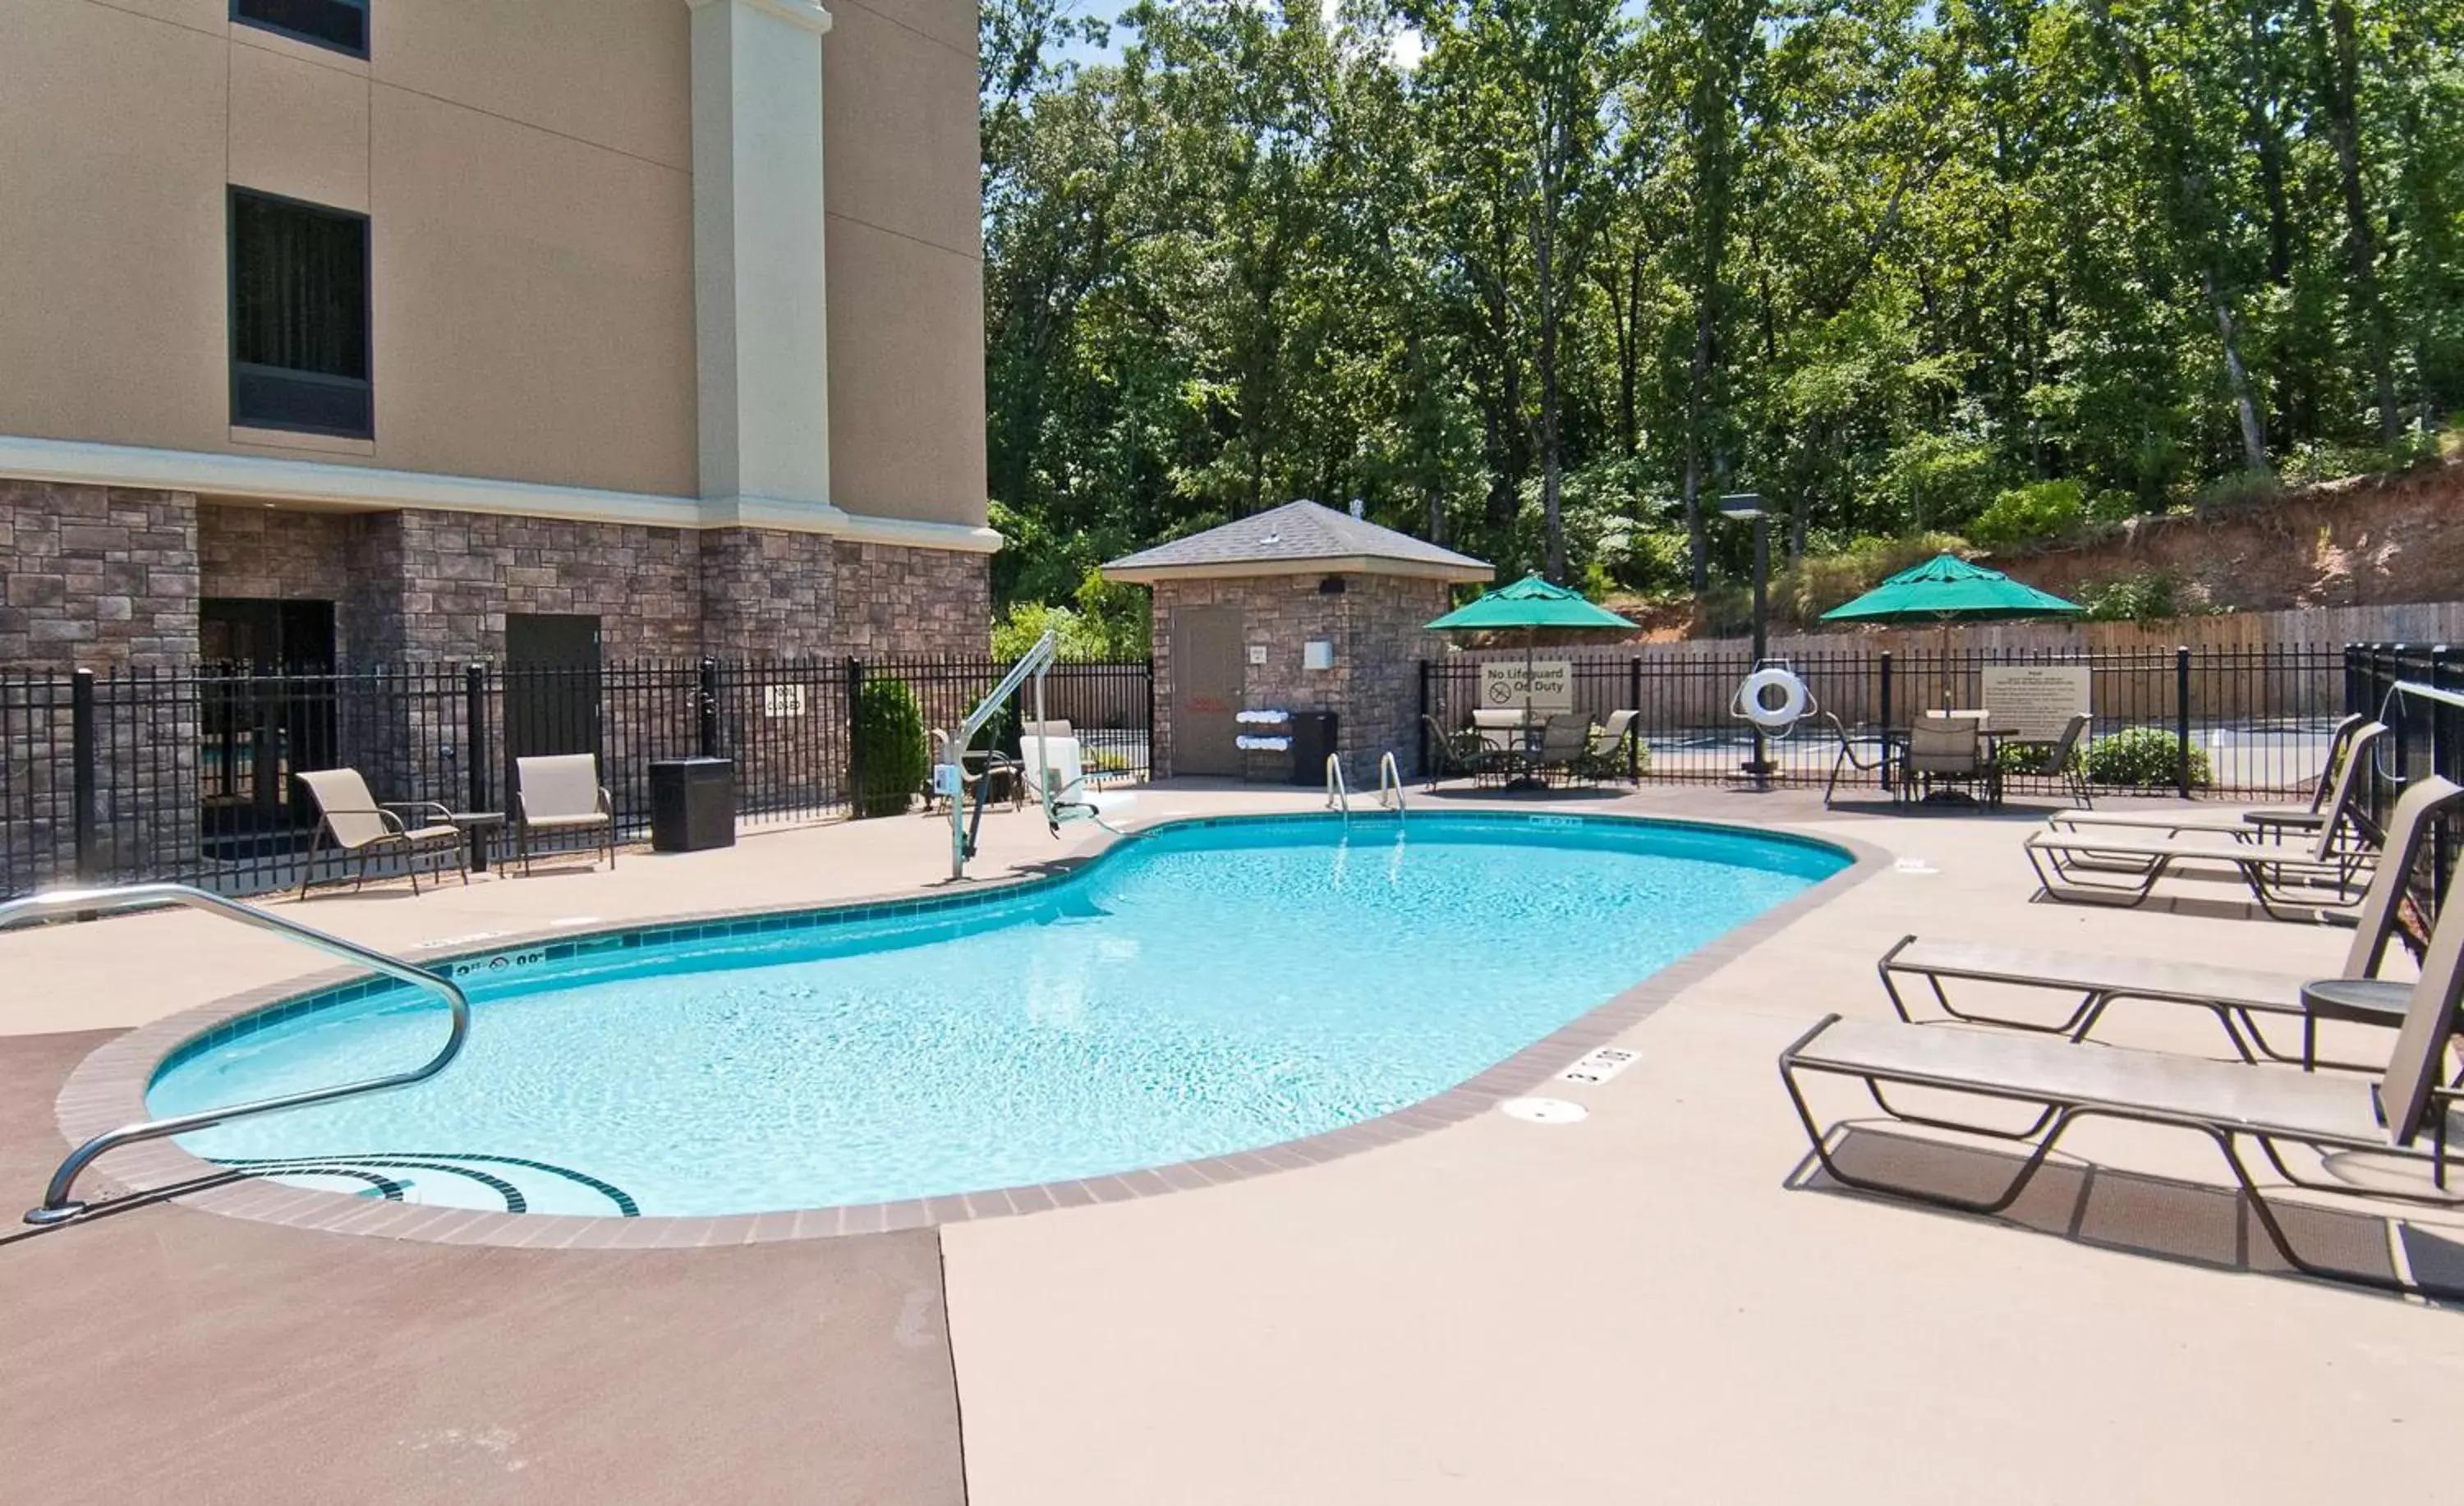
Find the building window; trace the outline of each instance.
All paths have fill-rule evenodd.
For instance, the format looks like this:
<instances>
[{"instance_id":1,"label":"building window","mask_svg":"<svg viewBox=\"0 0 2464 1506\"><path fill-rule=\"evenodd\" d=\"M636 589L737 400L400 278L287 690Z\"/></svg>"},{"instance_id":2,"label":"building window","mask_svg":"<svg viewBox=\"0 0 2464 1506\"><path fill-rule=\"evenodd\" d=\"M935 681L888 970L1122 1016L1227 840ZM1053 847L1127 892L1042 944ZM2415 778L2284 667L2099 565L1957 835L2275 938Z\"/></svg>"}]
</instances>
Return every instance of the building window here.
<instances>
[{"instance_id":1,"label":"building window","mask_svg":"<svg viewBox=\"0 0 2464 1506\"><path fill-rule=\"evenodd\" d=\"M231 17L234 21L359 57L367 57L367 0L232 0Z\"/></svg>"},{"instance_id":2,"label":"building window","mask_svg":"<svg viewBox=\"0 0 2464 1506\"><path fill-rule=\"evenodd\" d=\"M368 220L363 216L234 188L230 195L231 421L235 426L259 426L358 438L372 438L368 294Z\"/></svg>"}]
</instances>

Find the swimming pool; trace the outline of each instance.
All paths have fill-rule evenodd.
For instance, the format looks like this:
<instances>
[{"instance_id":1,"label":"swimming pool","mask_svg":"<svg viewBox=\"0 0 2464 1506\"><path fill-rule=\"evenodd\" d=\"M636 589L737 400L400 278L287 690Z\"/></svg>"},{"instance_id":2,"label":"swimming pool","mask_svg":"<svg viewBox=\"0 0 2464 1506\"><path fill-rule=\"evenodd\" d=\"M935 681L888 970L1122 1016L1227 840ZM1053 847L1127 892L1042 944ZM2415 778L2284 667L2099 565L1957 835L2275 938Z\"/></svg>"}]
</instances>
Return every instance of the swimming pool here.
<instances>
[{"instance_id":1,"label":"swimming pool","mask_svg":"<svg viewBox=\"0 0 2464 1506\"><path fill-rule=\"evenodd\" d=\"M462 1058L419 1086L220 1126L179 1142L209 1160L324 1167L297 1180L461 1206L582 1213L714 1214L872 1203L1089 1177L1270 1146L1395 1111L1470 1078L1850 862L1829 844L1723 828L1619 818L1416 813L1408 818L1236 818L1156 827L1067 877L950 902L619 933L462 962L475 1020ZM183 1112L391 1070L424 1059L443 1035L442 1011L429 998L386 986L302 1011L257 1015L173 1052L147 1093L154 1113Z\"/></svg>"}]
</instances>

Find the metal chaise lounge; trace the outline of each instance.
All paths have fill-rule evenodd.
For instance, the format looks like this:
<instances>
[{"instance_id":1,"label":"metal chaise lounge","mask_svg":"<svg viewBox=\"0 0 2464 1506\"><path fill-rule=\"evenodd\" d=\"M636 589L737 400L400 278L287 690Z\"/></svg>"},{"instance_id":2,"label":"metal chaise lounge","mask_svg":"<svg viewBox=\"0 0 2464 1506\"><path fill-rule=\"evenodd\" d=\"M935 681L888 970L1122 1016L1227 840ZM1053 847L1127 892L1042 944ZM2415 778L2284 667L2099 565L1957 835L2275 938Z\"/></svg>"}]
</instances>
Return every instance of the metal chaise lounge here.
<instances>
[{"instance_id":1,"label":"metal chaise lounge","mask_svg":"<svg viewBox=\"0 0 2464 1506\"><path fill-rule=\"evenodd\" d=\"M2254 1146L2284 1182L2300 1190L2454 1206L2447 1191L2447 1141L2464 1127L2463 1092L2442 1084L2446 1048L2464 983L2464 905L2439 918L2385 1070L2372 1080L1944 1026L1825 1017L1783 1051L1777 1060L1786 1089L1825 1173L1842 1186L1978 1214L1999 1213L2016 1202L2072 1125L2090 1119L2119 1120L2204 1133L2219 1148L2276 1251L2301 1273L2385 1289L2445 1298L2464 1297L2464 1290L2316 1264L2295 1250L2246 1156ZM2004 1190L1987 1198L1963 1197L1858 1174L1843 1167L1805 1098L1803 1080L1811 1075L1857 1079L1885 1115L1907 1124L2024 1146L2027 1152ZM2287 1146L2321 1152L2364 1151L2430 1165L2433 1191L2403 1191L2302 1177L2285 1163ZM1901 1107L1885 1093L1907 1088L2017 1105L2035 1116L2023 1129L1963 1121L1929 1102L1920 1112ZM2426 1131L2432 1145L2426 1153L2415 1144Z\"/></svg>"},{"instance_id":2,"label":"metal chaise lounge","mask_svg":"<svg viewBox=\"0 0 2464 1506\"><path fill-rule=\"evenodd\" d=\"M2378 741L2389 729L2375 722L2358 723L2347 732L2339 730L2343 753L2329 774L2323 776L2319 794L2310 806L2264 808L2233 812L2202 811L2185 814L2145 810L2108 812L2079 809L2058 811L2047 818L2049 825L2063 828L2130 828L2176 836L2199 833L2224 833L2245 841L2286 839L2298 833L2315 839L2325 833L2340 837L2351 818Z\"/></svg>"},{"instance_id":3,"label":"metal chaise lounge","mask_svg":"<svg viewBox=\"0 0 2464 1506\"><path fill-rule=\"evenodd\" d=\"M2365 1070L2365 1064L2320 1061L2317 1046L2319 1017L2303 999L2310 977L2209 964L1987 943L1922 940L1911 934L1893 946L1877 964L1883 988L1902 1020L1918 1022L1901 987L1903 980L1919 980L1949 1020L2085 1039L2117 1001L2149 1001L2211 1010L2241 1059ZM2383 961L2409 881L2438 818L2464 799L2464 787L2434 776L2416 781L2402 797L2391 818L2387 851L2371 878L2339 979L2369 980ZM2054 992L2078 997L2067 1016L2056 1021L2013 1018L1953 1004L1945 980ZM2339 991L2336 1018L2393 1027L2401 1024L2407 999L2403 984L2389 982ZM2279 1048L2262 1030L2263 1018L2301 1021L2299 1049Z\"/></svg>"},{"instance_id":4,"label":"metal chaise lounge","mask_svg":"<svg viewBox=\"0 0 2464 1506\"><path fill-rule=\"evenodd\" d=\"M2182 865L2227 870L2239 876L2265 912L2278 920L2313 920L2356 906L2377 861L2370 849L2347 839L2341 822L2324 825L2303 846L2259 840L2259 828L2244 826L2230 830L2138 830L2107 824L2091 813L2031 832L2022 845L2047 899L2134 907L2150 897L2157 883ZM2348 779L2363 761L2357 757L2346 770Z\"/></svg>"}]
</instances>

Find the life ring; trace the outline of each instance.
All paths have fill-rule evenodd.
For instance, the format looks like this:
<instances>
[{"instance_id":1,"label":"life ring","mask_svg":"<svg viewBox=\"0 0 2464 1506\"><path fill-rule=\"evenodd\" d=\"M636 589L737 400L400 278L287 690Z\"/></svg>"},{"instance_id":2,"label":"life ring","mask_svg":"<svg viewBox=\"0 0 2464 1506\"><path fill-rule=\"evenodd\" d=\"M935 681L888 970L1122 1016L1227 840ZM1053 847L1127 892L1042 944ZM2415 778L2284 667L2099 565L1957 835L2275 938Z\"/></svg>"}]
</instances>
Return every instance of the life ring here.
<instances>
[{"instance_id":1,"label":"life ring","mask_svg":"<svg viewBox=\"0 0 2464 1506\"><path fill-rule=\"evenodd\" d=\"M1735 713L1767 731L1785 731L1808 711L1810 698L1806 686L1794 673L1783 667L1763 667L1747 676L1736 697ZM1765 692L1776 688L1782 693L1777 706L1765 700Z\"/></svg>"}]
</instances>

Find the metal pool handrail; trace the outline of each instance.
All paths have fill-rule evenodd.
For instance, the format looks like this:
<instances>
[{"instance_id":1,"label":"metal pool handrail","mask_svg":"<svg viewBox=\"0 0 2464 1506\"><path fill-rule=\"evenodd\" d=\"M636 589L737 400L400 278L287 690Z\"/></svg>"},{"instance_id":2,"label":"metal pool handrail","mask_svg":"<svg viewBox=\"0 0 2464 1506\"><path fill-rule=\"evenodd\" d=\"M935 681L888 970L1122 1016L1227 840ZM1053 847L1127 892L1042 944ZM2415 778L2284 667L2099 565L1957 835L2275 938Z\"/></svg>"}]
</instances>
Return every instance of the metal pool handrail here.
<instances>
[{"instance_id":1,"label":"metal pool handrail","mask_svg":"<svg viewBox=\"0 0 2464 1506\"><path fill-rule=\"evenodd\" d=\"M1342 811L1348 822L1349 807L1348 788L1342 771L1338 754L1329 753L1326 762L1327 797L1326 809Z\"/></svg>"},{"instance_id":2,"label":"metal pool handrail","mask_svg":"<svg viewBox=\"0 0 2464 1506\"><path fill-rule=\"evenodd\" d=\"M450 1032L444 1045L427 1063L406 1072L218 1108L134 1123L97 1135L73 1150L52 1175L41 1205L23 1215L28 1224L50 1225L67 1222L88 1211L89 1206L71 1197L76 1179L99 1157L123 1146L210 1127L229 1121L415 1084L437 1074L461 1052L469 1033L470 1010L466 993L450 979L355 943L187 884L155 883L99 889L52 891L0 905L0 930L43 919L172 905L216 913L357 964L441 996L450 1010Z\"/></svg>"},{"instance_id":3,"label":"metal pool handrail","mask_svg":"<svg viewBox=\"0 0 2464 1506\"><path fill-rule=\"evenodd\" d=\"M1391 750L1382 754L1379 769L1378 805L1382 808L1391 808L1397 812L1399 821L1404 812L1404 793L1397 759Z\"/></svg>"}]
</instances>

